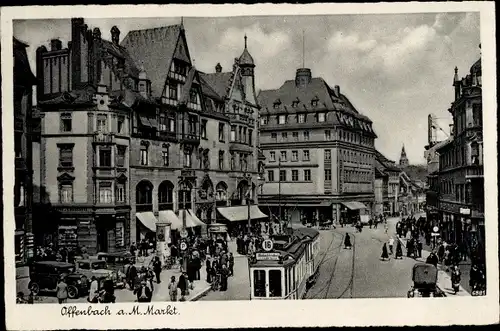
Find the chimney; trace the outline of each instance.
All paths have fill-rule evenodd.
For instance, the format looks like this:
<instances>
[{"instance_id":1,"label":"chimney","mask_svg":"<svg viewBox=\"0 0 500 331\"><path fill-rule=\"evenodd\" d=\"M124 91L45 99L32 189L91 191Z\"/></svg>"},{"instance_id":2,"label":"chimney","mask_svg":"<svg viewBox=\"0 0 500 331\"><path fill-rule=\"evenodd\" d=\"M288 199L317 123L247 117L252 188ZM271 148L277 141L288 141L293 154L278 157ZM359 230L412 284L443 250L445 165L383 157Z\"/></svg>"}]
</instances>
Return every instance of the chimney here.
<instances>
[{"instance_id":1,"label":"chimney","mask_svg":"<svg viewBox=\"0 0 500 331\"><path fill-rule=\"evenodd\" d=\"M85 38L82 34L82 28L84 24L83 18L71 18L71 46L70 50L71 54L71 73L72 77L71 79L72 89L76 89L81 82L81 50L82 38Z\"/></svg>"},{"instance_id":2,"label":"chimney","mask_svg":"<svg viewBox=\"0 0 500 331\"><path fill-rule=\"evenodd\" d=\"M307 87L307 86L311 81L312 77L311 70L307 68L298 68L296 72L296 77L295 79L296 87L300 87L302 88Z\"/></svg>"},{"instance_id":3,"label":"chimney","mask_svg":"<svg viewBox=\"0 0 500 331\"><path fill-rule=\"evenodd\" d=\"M58 51L62 49L62 44L61 40L57 39L52 39L51 42L51 51Z\"/></svg>"},{"instance_id":4,"label":"chimney","mask_svg":"<svg viewBox=\"0 0 500 331\"><path fill-rule=\"evenodd\" d=\"M215 69L216 73L221 73L222 69L222 67L220 63L217 63L216 67L215 65Z\"/></svg>"},{"instance_id":5,"label":"chimney","mask_svg":"<svg viewBox=\"0 0 500 331\"><path fill-rule=\"evenodd\" d=\"M94 40L100 40L101 38L101 32L99 28L94 28L93 32L93 36Z\"/></svg>"},{"instance_id":6,"label":"chimney","mask_svg":"<svg viewBox=\"0 0 500 331\"><path fill-rule=\"evenodd\" d=\"M111 29L112 43L116 45L120 44L119 43L120 31L117 27L118 26L113 26Z\"/></svg>"},{"instance_id":7,"label":"chimney","mask_svg":"<svg viewBox=\"0 0 500 331\"><path fill-rule=\"evenodd\" d=\"M335 93L337 97L340 97L340 87L337 85L334 86Z\"/></svg>"}]
</instances>

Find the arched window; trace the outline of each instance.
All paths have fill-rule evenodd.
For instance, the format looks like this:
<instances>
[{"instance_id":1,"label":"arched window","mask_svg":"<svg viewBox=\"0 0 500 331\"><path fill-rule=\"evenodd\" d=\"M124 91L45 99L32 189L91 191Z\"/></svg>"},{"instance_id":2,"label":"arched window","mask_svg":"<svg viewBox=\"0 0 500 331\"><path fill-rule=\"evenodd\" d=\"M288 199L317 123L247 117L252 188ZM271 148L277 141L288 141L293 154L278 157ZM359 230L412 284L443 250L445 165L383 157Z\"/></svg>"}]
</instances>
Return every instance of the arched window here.
<instances>
[{"instance_id":1,"label":"arched window","mask_svg":"<svg viewBox=\"0 0 500 331\"><path fill-rule=\"evenodd\" d=\"M226 206L227 204L227 187L226 183L222 182L219 182L216 187L216 205L219 206Z\"/></svg>"},{"instance_id":2,"label":"arched window","mask_svg":"<svg viewBox=\"0 0 500 331\"><path fill-rule=\"evenodd\" d=\"M163 181L160 185L158 189L159 210L173 210L174 208L173 198L174 186L170 181Z\"/></svg>"},{"instance_id":3,"label":"arched window","mask_svg":"<svg viewBox=\"0 0 500 331\"><path fill-rule=\"evenodd\" d=\"M247 180L243 180L238 184L236 193L233 197L232 205L241 205L245 202L248 195L248 190L249 188Z\"/></svg>"},{"instance_id":4,"label":"arched window","mask_svg":"<svg viewBox=\"0 0 500 331\"><path fill-rule=\"evenodd\" d=\"M153 184L147 180L143 180L137 184L136 189L136 209L138 212L153 211L152 198Z\"/></svg>"}]
</instances>

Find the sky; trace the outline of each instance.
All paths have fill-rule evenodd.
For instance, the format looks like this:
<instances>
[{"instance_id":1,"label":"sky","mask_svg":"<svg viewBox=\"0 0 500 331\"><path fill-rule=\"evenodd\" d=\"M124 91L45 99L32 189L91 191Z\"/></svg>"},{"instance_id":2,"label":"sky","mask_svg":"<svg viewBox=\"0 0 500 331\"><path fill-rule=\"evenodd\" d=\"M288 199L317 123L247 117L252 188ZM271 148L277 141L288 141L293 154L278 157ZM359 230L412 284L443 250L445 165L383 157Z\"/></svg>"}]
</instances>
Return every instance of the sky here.
<instances>
[{"instance_id":1,"label":"sky","mask_svg":"<svg viewBox=\"0 0 500 331\"><path fill-rule=\"evenodd\" d=\"M198 70L205 72L214 72L216 63L220 62L224 71L229 71L235 58L241 55L244 45L244 35L248 35L248 49L256 62L255 77L257 90L275 89L280 87L285 80L294 79L296 69L304 66L311 69L313 77L322 77L330 86L339 85L341 92L346 95L359 112L369 117L377 134L376 148L391 160L398 161L403 144L411 164L425 164L424 147L427 143L427 114L434 114L444 131L449 132L450 115L448 110L454 97L453 81L454 67L458 67L459 76L464 77L469 71L470 67L480 56L480 34L479 13L426 13L420 14L392 14L285 16L263 16L200 18L183 17L190 54ZM64 20L34 20L14 21L14 36L30 45L28 53L32 70L36 72L35 54L37 46L49 45L51 39L60 38L65 48L70 37L70 19ZM114 24L121 30L120 41L131 30L151 28L180 23L180 18L119 18L115 19L84 19L90 28L99 27L104 38L111 40L110 29ZM438 137L446 139L445 133L441 132Z\"/></svg>"}]
</instances>

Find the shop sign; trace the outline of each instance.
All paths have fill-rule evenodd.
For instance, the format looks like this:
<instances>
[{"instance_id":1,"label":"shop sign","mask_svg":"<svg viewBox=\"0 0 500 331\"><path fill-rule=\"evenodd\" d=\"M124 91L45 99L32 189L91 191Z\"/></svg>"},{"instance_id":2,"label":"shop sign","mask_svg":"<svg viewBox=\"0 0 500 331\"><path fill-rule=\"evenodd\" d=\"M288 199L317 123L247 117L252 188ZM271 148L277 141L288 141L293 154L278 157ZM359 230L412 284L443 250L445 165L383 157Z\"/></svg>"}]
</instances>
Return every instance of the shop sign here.
<instances>
[{"instance_id":1,"label":"shop sign","mask_svg":"<svg viewBox=\"0 0 500 331\"><path fill-rule=\"evenodd\" d=\"M280 256L280 253L276 252L267 252L263 253L256 253L256 259L259 261L278 261Z\"/></svg>"},{"instance_id":2,"label":"shop sign","mask_svg":"<svg viewBox=\"0 0 500 331\"><path fill-rule=\"evenodd\" d=\"M227 232L227 227L224 225L214 225L209 227L209 232L214 233L222 233Z\"/></svg>"},{"instance_id":3,"label":"shop sign","mask_svg":"<svg viewBox=\"0 0 500 331\"><path fill-rule=\"evenodd\" d=\"M460 208L460 214L465 215L470 215L471 211L469 208Z\"/></svg>"}]
</instances>

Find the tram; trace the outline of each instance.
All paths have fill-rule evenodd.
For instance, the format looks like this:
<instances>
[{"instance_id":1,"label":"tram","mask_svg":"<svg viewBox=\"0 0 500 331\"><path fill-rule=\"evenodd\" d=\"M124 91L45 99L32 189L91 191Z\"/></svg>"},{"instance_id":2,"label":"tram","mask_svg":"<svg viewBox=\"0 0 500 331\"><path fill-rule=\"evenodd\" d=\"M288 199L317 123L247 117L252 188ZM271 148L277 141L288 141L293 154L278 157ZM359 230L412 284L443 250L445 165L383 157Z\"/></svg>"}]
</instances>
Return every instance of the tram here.
<instances>
[{"instance_id":1,"label":"tram","mask_svg":"<svg viewBox=\"0 0 500 331\"><path fill-rule=\"evenodd\" d=\"M319 264L320 241L319 232L311 228L294 229L292 233L288 235L274 236L263 241L262 248L255 253L249 260L249 266L251 290L250 300L255 300L295 300L303 298L308 288L314 281L316 277Z\"/></svg>"}]
</instances>

